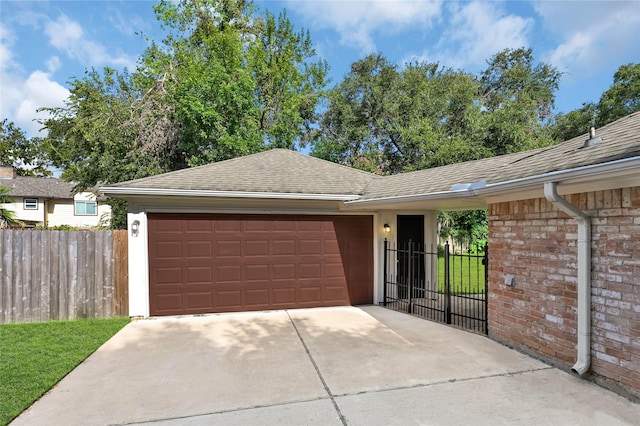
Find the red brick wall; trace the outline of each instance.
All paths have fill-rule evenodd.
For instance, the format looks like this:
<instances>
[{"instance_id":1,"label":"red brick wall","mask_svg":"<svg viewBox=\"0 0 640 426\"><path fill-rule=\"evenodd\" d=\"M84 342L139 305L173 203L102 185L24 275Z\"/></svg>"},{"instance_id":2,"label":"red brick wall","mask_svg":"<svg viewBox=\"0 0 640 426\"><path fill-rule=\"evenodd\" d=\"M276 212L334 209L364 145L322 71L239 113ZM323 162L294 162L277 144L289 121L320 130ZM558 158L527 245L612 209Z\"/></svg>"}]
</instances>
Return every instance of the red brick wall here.
<instances>
[{"instance_id":1,"label":"red brick wall","mask_svg":"<svg viewBox=\"0 0 640 426\"><path fill-rule=\"evenodd\" d=\"M543 198L489 205L489 331L493 338L521 349L568 368L575 362L576 346L577 224ZM591 342L592 358L591 371L595 380L640 398L640 187L567 195L570 202L584 211L592 218L592 335ZM515 276L515 287L504 285L507 273Z\"/></svg>"}]
</instances>

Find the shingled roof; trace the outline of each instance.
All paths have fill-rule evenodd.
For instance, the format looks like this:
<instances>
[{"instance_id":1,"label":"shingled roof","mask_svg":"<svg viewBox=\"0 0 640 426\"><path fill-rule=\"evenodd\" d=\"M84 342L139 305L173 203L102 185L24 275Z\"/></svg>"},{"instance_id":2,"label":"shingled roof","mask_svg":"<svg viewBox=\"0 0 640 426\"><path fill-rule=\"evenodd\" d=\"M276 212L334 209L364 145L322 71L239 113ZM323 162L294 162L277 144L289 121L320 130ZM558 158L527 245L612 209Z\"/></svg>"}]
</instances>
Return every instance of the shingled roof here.
<instances>
[{"instance_id":1,"label":"shingled roof","mask_svg":"<svg viewBox=\"0 0 640 426\"><path fill-rule=\"evenodd\" d=\"M11 189L8 193L9 196L22 197L44 198L53 199L73 199L74 195L73 188L75 184L56 178L28 177L17 176L13 178L4 178L0 179L0 186L7 187Z\"/></svg>"},{"instance_id":2,"label":"shingled roof","mask_svg":"<svg viewBox=\"0 0 640 426\"><path fill-rule=\"evenodd\" d=\"M110 185L109 188L124 188L202 191L214 191L260 193L360 195L370 181L379 176L285 149L274 149L268 151L193 168L185 169L145 178Z\"/></svg>"},{"instance_id":3,"label":"shingled roof","mask_svg":"<svg viewBox=\"0 0 640 426\"><path fill-rule=\"evenodd\" d=\"M371 182L361 199L375 199L449 191L453 185L482 181L491 184L525 178L628 158L640 156L640 111L597 129L597 135L601 140L599 144L588 148L582 148L589 136L585 134L559 144L550 147L510 154L390 176Z\"/></svg>"},{"instance_id":4,"label":"shingled roof","mask_svg":"<svg viewBox=\"0 0 640 426\"><path fill-rule=\"evenodd\" d=\"M223 196L233 193L235 197L242 193L258 198L271 194L319 194L341 196L351 204L397 197L449 192L454 185L484 181L483 185L489 185L534 177L565 170L569 170L631 158L640 158L640 111L597 129L597 136L602 140L594 146L584 147L588 133L550 147L389 176L378 176L288 150L276 149L203 166L115 184L101 189L104 193L111 195L142 195L148 193L210 196Z\"/></svg>"}]
</instances>

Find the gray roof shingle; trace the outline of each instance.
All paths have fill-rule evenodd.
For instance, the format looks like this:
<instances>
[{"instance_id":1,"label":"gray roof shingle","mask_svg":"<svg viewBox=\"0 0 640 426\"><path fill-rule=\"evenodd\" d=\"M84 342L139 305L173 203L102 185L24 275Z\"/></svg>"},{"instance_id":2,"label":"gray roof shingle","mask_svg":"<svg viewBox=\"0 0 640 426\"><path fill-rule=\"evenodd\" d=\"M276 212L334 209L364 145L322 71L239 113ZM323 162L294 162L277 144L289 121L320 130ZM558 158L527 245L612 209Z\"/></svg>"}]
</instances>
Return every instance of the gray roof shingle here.
<instances>
[{"instance_id":1,"label":"gray roof shingle","mask_svg":"<svg viewBox=\"0 0 640 426\"><path fill-rule=\"evenodd\" d=\"M108 187L128 188L167 189L203 191L228 191L247 192L356 195L362 194L369 181L377 176L372 174L285 149L274 149L268 151L193 168L185 169L154 176L113 184Z\"/></svg>"},{"instance_id":2,"label":"gray roof shingle","mask_svg":"<svg viewBox=\"0 0 640 426\"><path fill-rule=\"evenodd\" d=\"M597 129L596 136L602 139L599 144L587 149L580 149L588 138L588 133L550 147L510 154L384 177L380 180L373 180L361 198L363 200L449 191L453 185L476 182L484 180L487 184L491 184L536 176L557 171L566 170L640 156L640 111Z\"/></svg>"},{"instance_id":3,"label":"gray roof shingle","mask_svg":"<svg viewBox=\"0 0 640 426\"><path fill-rule=\"evenodd\" d=\"M4 178L0 179L0 185L12 189L8 193L9 196L22 197L45 198L52 199L73 199L74 195L73 189L75 184L61 179L53 178L30 177L16 176L18 177L6 179Z\"/></svg>"},{"instance_id":4,"label":"gray roof shingle","mask_svg":"<svg viewBox=\"0 0 640 426\"><path fill-rule=\"evenodd\" d=\"M640 111L597 129L597 134L602 140L601 144L585 149L581 148L589 135L585 134L554 146L406 173L382 177L312 157L290 150L276 149L194 168L180 170L155 176L114 184L102 189L109 194L108 188L121 188L120 195L127 188L208 191L226 191L260 193L325 194L357 195L362 200L366 200L449 191L453 185L483 181L489 184L531 177L562 170L566 170L640 156Z\"/></svg>"}]
</instances>

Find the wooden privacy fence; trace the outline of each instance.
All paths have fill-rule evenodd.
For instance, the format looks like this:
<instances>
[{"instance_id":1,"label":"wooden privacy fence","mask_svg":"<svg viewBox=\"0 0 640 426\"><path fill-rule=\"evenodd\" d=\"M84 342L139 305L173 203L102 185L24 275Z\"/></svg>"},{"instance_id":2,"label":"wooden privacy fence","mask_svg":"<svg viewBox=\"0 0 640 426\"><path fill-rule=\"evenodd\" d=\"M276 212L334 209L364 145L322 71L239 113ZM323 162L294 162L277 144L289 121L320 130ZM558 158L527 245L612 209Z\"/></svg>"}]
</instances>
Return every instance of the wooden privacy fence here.
<instances>
[{"instance_id":1,"label":"wooden privacy fence","mask_svg":"<svg viewBox=\"0 0 640 426\"><path fill-rule=\"evenodd\" d=\"M107 318L128 315L127 231L84 230L80 231L0 230L0 323L21 322L34 322L54 320L88 318Z\"/></svg>"}]
</instances>

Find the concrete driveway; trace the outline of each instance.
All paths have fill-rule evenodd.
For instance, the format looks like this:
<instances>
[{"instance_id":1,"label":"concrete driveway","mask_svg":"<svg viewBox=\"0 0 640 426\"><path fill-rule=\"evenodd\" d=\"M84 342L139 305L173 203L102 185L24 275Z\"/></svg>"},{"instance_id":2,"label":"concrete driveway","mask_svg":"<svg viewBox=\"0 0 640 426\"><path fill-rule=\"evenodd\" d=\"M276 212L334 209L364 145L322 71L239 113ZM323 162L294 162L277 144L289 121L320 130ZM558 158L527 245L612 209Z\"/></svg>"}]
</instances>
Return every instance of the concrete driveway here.
<instances>
[{"instance_id":1,"label":"concrete driveway","mask_svg":"<svg viewBox=\"0 0 640 426\"><path fill-rule=\"evenodd\" d=\"M639 424L640 405L498 344L487 338L378 307L371 306L327 308L141 320L130 323L16 420L15 425L155 424L160 425L272 425L513 424Z\"/></svg>"}]
</instances>

